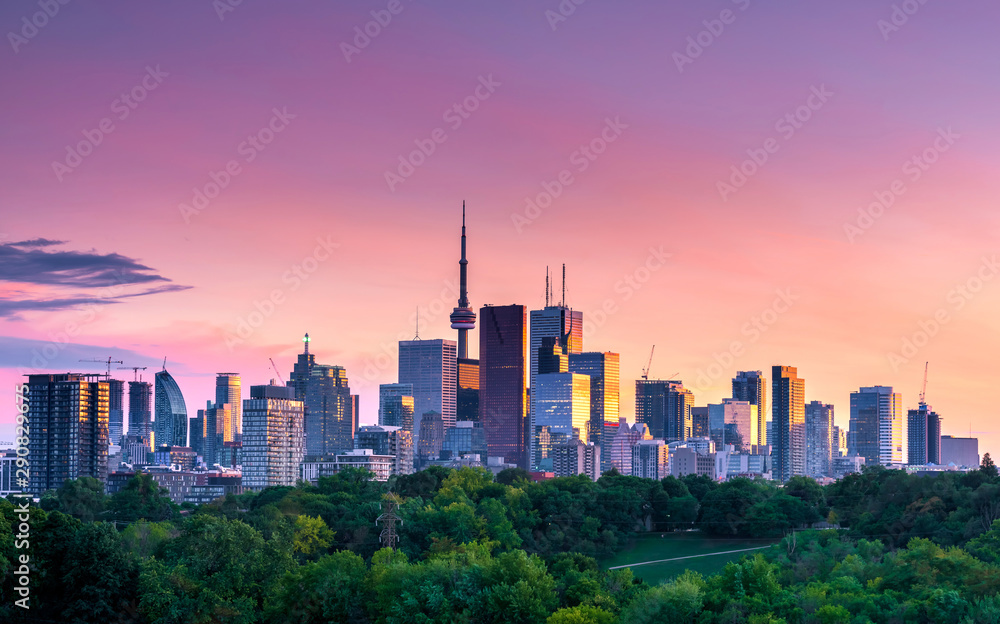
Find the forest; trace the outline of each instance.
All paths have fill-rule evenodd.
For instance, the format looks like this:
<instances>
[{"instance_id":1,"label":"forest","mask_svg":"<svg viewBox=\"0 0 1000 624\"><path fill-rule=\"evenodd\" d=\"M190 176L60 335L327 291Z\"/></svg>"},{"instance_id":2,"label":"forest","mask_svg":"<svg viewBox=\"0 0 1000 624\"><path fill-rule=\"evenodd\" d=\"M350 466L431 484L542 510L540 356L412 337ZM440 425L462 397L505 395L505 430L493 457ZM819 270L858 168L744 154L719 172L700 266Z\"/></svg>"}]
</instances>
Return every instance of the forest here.
<instances>
[{"instance_id":1,"label":"forest","mask_svg":"<svg viewBox=\"0 0 1000 624\"><path fill-rule=\"evenodd\" d=\"M721 483L695 476L654 481L608 472L595 482L584 476L532 482L525 471L433 468L380 483L364 470L348 470L310 484L232 495L203 506L175 505L149 475L138 475L112 497L93 478L69 481L18 515L19 499L0 500L0 621L173 624L452 623L576 624L677 623L820 624L913 623L1000 624L1000 477L988 455L979 470L920 476L874 467L826 486L798 476L781 486L762 480L735 479ZM731 563L709 577L689 571L656 586L642 581L628 569L606 570L600 562L640 534L696 531L714 537L772 538L777 544ZM376 520L391 501L396 503L398 543L383 549ZM27 591L30 610L14 604ZM21 539L25 516L29 533Z\"/></svg>"}]
</instances>

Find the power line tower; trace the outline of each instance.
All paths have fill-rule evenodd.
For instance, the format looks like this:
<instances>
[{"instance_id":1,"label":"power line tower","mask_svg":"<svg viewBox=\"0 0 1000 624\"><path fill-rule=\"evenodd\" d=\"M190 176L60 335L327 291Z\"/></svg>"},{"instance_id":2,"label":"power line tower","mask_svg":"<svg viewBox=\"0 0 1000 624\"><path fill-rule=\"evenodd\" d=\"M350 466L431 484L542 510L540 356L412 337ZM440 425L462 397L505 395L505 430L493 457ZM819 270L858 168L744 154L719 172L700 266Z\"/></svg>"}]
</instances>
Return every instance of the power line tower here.
<instances>
[{"instance_id":1,"label":"power line tower","mask_svg":"<svg viewBox=\"0 0 1000 624\"><path fill-rule=\"evenodd\" d=\"M398 541L399 537L396 531L396 523L402 524L402 520L396 513L399 502L395 494L389 494L384 497L382 504L382 512L376 521L376 525L382 525L382 530L380 534L380 540L382 547L392 549Z\"/></svg>"}]
</instances>

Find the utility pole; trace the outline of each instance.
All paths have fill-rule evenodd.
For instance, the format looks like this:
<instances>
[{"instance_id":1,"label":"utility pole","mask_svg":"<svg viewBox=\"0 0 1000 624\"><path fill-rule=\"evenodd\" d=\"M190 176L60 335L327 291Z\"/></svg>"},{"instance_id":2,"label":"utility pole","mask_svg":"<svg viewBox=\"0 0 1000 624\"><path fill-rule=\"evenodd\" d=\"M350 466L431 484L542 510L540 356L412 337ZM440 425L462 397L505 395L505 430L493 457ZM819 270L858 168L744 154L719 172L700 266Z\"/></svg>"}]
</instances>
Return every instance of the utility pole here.
<instances>
[{"instance_id":1,"label":"utility pole","mask_svg":"<svg viewBox=\"0 0 1000 624\"><path fill-rule=\"evenodd\" d=\"M376 519L376 526L381 524L383 528L380 534L380 540L382 547L392 549L398 541L399 537L396 531L396 523L402 524L402 520L396 513L399 502L395 494L389 494L384 497L382 504L382 514Z\"/></svg>"}]
</instances>

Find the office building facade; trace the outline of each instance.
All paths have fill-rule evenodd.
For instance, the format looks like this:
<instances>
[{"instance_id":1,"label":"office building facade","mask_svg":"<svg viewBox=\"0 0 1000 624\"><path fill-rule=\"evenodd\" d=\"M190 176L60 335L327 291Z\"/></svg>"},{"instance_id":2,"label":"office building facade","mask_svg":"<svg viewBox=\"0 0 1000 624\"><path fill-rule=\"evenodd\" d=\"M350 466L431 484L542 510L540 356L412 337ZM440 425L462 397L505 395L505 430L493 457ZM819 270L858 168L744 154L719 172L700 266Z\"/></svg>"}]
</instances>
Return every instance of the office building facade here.
<instances>
[{"instance_id":1,"label":"office building facade","mask_svg":"<svg viewBox=\"0 0 1000 624\"><path fill-rule=\"evenodd\" d=\"M355 436L355 449L371 449L375 455L386 456L391 456L395 459L391 475L404 475L414 473L414 453L412 432L403 429L397 426L360 426Z\"/></svg>"},{"instance_id":2,"label":"office building facade","mask_svg":"<svg viewBox=\"0 0 1000 624\"><path fill-rule=\"evenodd\" d=\"M445 427L453 427L456 420L457 396L457 362L455 341L437 339L433 340L399 341L398 380L399 384L409 384L413 386L414 408L415 414L422 414L433 411L441 414Z\"/></svg>"},{"instance_id":3,"label":"office building facade","mask_svg":"<svg viewBox=\"0 0 1000 624\"><path fill-rule=\"evenodd\" d=\"M839 446L839 440L837 440L834 422L834 406L817 401L811 401L805 405L806 435L806 475L813 478L828 477L833 476L833 468L832 461L835 456L835 451Z\"/></svg>"},{"instance_id":4,"label":"office building facade","mask_svg":"<svg viewBox=\"0 0 1000 624\"><path fill-rule=\"evenodd\" d=\"M904 419L902 413L901 395L888 386L861 387L850 395L850 438L853 442L853 447L848 448L850 453L864 457L867 465L882 465L901 464L904 460Z\"/></svg>"},{"instance_id":5,"label":"office building facade","mask_svg":"<svg viewBox=\"0 0 1000 624\"><path fill-rule=\"evenodd\" d=\"M379 404L378 425L400 427L412 434L415 433L413 388L411 384L381 384L379 391Z\"/></svg>"},{"instance_id":6,"label":"office building facade","mask_svg":"<svg viewBox=\"0 0 1000 624\"><path fill-rule=\"evenodd\" d=\"M739 371L732 381L732 399L742 401L746 401L753 405L757 406L758 422L758 440L747 441L748 444L762 446L769 444L766 424L768 416L767 380L763 375L762 371Z\"/></svg>"},{"instance_id":7,"label":"office building facade","mask_svg":"<svg viewBox=\"0 0 1000 624\"><path fill-rule=\"evenodd\" d=\"M318 364L313 364L310 368L310 375L306 388L304 407L306 454L311 457L331 456L354 449L354 438L357 422L347 372L343 367Z\"/></svg>"},{"instance_id":8,"label":"office building facade","mask_svg":"<svg viewBox=\"0 0 1000 624\"><path fill-rule=\"evenodd\" d=\"M932 410L926 403L920 402L918 409L910 409L907 414L908 448L907 464L914 465L941 464L941 423L939 415Z\"/></svg>"},{"instance_id":9,"label":"office building facade","mask_svg":"<svg viewBox=\"0 0 1000 624\"><path fill-rule=\"evenodd\" d=\"M551 470L551 450L554 446L568 443L574 440L586 441L589 437L591 418L590 378L586 375L566 372L541 374L536 377L536 385L533 393L536 412L532 434L532 447L535 452L533 468L537 470Z\"/></svg>"},{"instance_id":10,"label":"office building facade","mask_svg":"<svg viewBox=\"0 0 1000 624\"><path fill-rule=\"evenodd\" d=\"M589 376L590 382L590 392L591 410L588 442L601 446L606 445L610 440L605 441L605 435L610 427L618 423L620 411L620 354L609 352L587 352L576 354L568 354L568 372Z\"/></svg>"},{"instance_id":11,"label":"office building facade","mask_svg":"<svg viewBox=\"0 0 1000 624\"><path fill-rule=\"evenodd\" d=\"M638 440L632 447L632 458L631 475L637 477L657 480L661 480L670 474L669 453L669 448L664 440L660 439Z\"/></svg>"},{"instance_id":12,"label":"office building facade","mask_svg":"<svg viewBox=\"0 0 1000 624\"><path fill-rule=\"evenodd\" d=\"M505 462L527 468L528 460L526 453L526 385L528 369L528 329L526 308L521 305L485 306L480 310L480 420L485 430L489 457L500 457Z\"/></svg>"},{"instance_id":13,"label":"office building facade","mask_svg":"<svg viewBox=\"0 0 1000 624\"><path fill-rule=\"evenodd\" d=\"M222 432L224 441L231 442L239 441L242 430L242 411L241 378L238 373L217 373L215 403L216 407L229 404L231 413L225 428Z\"/></svg>"}]
</instances>

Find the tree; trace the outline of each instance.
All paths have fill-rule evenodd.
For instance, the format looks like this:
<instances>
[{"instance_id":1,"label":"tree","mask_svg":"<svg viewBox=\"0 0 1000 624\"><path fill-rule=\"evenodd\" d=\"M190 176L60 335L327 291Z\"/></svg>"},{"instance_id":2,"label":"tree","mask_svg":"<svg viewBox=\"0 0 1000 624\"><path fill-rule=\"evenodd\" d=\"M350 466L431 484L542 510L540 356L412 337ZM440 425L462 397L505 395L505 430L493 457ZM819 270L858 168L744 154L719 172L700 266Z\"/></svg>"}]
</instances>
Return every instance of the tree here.
<instances>
[{"instance_id":1,"label":"tree","mask_svg":"<svg viewBox=\"0 0 1000 624\"><path fill-rule=\"evenodd\" d=\"M74 480L66 480L58 490L56 494L58 502L58 510L78 518L85 522L90 522L99 517L105 508L107 498L104 492L104 485L98 479L91 477L84 477Z\"/></svg>"},{"instance_id":2,"label":"tree","mask_svg":"<svg viewBox=\"0 0 1000 624\"><path fill-rule=\"evenodd\" d=\"M111 523L84 524L78 529L70 544L63 562L59 582L61 598L65 607L61 614L67 621L74 623L104 623L120 621L125 612L135 610L127 605L133 601L138 571L135 559L122 548L120 535Z\"/></svg>"},{"instance_id":3,"label":"tree","mask_svg":"<svg viewBox=\"0 0 1000 624\"><path fill-rule=\"evenodd\" d=\"M285 575L280 582L273 598L269 602L267 610L267 620L276 624L299 624L337 622L347 622L360 623L367 622L366 605L374 601L365 582L368 569L363 559L354 553L343 551L328 555Z\"/></svg>"},{"instance_id":4,"label":"tree","mask_svg":"<svg viewBox=\"0 0 1000 624\"><path fill-rule=\"evenodd\" d=\"M302 515L296 517L294 522L293 551L309 556L319 551L327 549L332 541L334 534L327 526L322 518Z\"/></svg>"},{"instance_id":5,"label":"tree","mask_svg":"<svg viewBox=\"0 0 1000 624\"><path fill-rule=\"evenodd\" d=\"M631 624L686 624L694 621L704 608L703 589L694 578L689 575L679 578L669 583L655 587L635 600L622 612L621 621Z\"/></svg>"},{"instance_id":6,"label":"tree","mask_svg":"<svg viewBox=\"0 0 1000 624\"><path fill-rule=\"evenodd\" d=\"M130 479L124 488L111 497L109 508L114 519L118 521L132 522L141 519L153 521L160 521L169 519L172 515L174 506L168 495L168 491L157 483L149 473L140 473Z\"/></svg>"},{"instance_id":7,"label":"tree","mask_svg":"<svg viewBox=\"0 0 1000 624\"><path fill-rule=\"evenodd\" d=\"M514 485L521 481L530 482L530 473L526 470L522 468L506 468L499 472L496 477L496 482L505 485Z\"/></svg>"},{"instance_id":8,"label":"tree","mask_svg":"<svg viewBox=\"0 0 1000 624\"><path fill-rule=\"evenodd\" d=\"M616 620L614 615L606 610L591 606L583 605L579 606L564 608L557 611L547 618L546 624L613 624Z\"/></svg>"},{"instance_id":9,"label":"tree","mask_svg":"<svg viewBox=\"0 0 1000 624\"><path fill-rule=\"evenodd\" d=\"M980 470L988 477L995 480L998 476L998 469L988 452L984 454L981 463Z\"/></svg>"}]
</instances>

